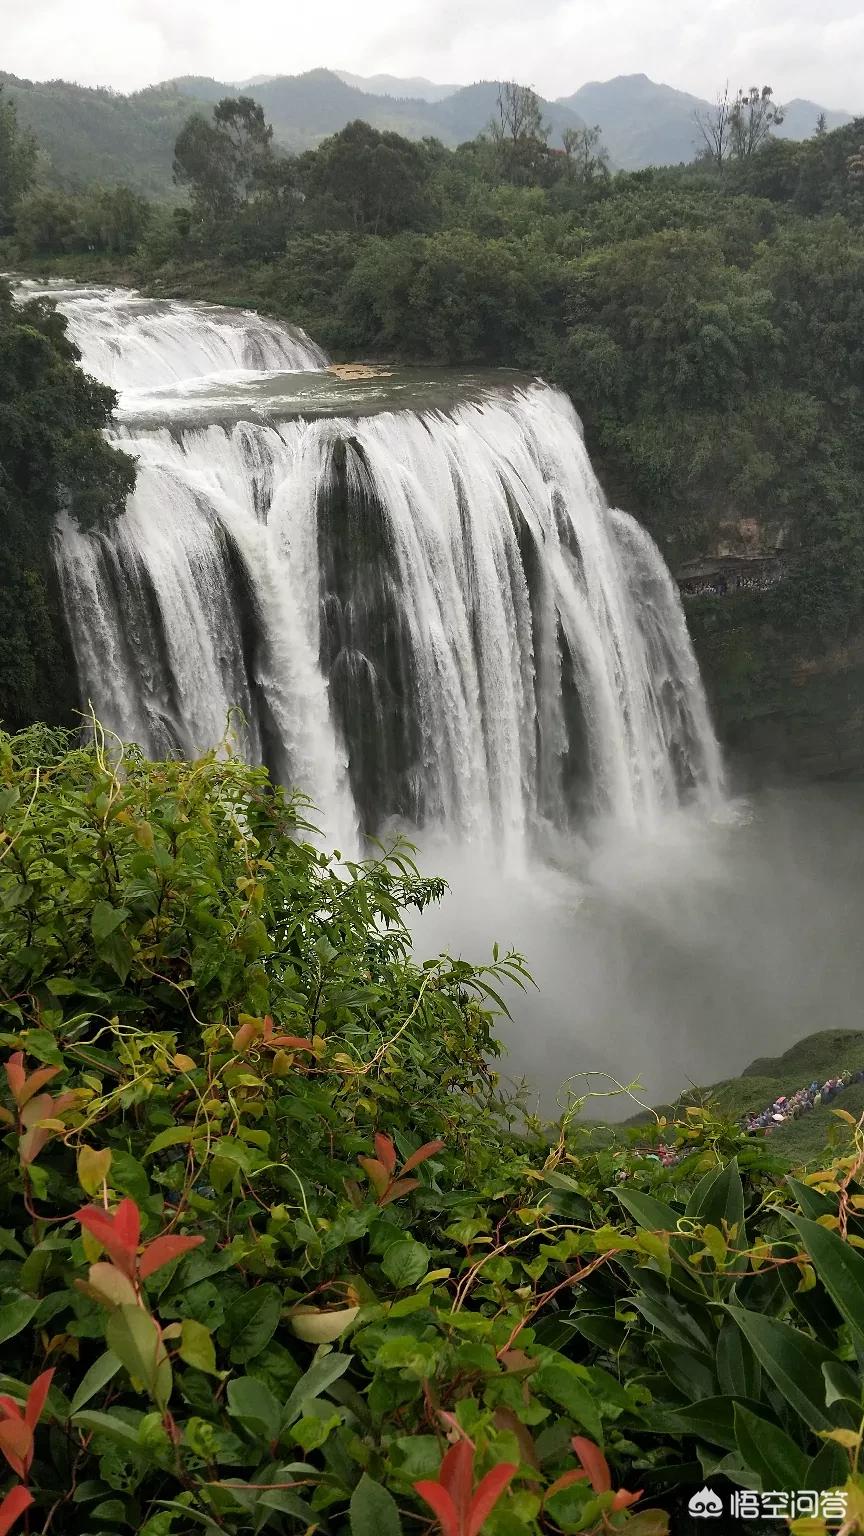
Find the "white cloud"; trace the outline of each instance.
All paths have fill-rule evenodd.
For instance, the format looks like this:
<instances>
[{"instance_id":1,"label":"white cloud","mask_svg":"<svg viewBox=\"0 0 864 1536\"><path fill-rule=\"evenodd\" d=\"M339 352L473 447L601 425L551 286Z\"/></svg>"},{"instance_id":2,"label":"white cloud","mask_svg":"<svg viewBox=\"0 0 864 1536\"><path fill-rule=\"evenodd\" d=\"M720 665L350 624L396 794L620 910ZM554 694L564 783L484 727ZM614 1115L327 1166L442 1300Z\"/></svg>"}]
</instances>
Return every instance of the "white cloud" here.
<instances>
[{"instance_id":1,"label":"white cloud","mask_svg":"<svg viewBox=\"0 0 864 1536\"><path fill-rule=\"evenodd\" d=\"M99 0L0 0L3 67L38 80L59 76L129 90L181 73L202 73L229 80L265 72L293 73L325 64L367 73L382 71L460 81L503 76L526 80L547 96L568 94L586 80L639 71L698 94L710 95L727 76L732 85L770 82L779 100L805 95L831 106L864 109L864 7L857 0L753 0L364 0L246 0Z\"/></svg>"}]
</instances>

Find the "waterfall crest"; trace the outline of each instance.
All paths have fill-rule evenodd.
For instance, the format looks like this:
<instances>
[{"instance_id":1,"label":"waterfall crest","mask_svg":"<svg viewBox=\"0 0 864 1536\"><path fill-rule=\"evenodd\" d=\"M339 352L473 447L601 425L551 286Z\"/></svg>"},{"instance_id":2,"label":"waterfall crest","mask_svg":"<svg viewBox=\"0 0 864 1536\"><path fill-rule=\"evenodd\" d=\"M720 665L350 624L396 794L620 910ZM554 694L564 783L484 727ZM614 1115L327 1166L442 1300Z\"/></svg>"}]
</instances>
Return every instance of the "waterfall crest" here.
<instances>
[{"instance_id":1,"label":"waterfall crest","mask_svg":"<svg viewBox=\"0 0 864 1536\"><path fill-rule=\"evenodd\" d=\"M105 287L69 287L57 282L42 285L26 279L14 289L19 298L49 297L67 320L68 333L81 352L84 369L122 395L232 372L282 372L325 368L327 355L300 329L245 311L208 304L148 299L134 290Z\"/></svg>"}]
</instances>

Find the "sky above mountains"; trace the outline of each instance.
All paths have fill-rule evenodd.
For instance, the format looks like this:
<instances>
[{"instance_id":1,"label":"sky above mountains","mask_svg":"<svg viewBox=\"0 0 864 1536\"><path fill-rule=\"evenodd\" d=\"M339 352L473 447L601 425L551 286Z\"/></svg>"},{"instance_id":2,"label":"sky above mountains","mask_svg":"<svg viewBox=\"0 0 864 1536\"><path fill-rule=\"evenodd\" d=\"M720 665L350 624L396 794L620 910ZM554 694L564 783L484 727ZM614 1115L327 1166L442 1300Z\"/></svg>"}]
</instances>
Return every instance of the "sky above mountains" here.
<instances>
[{"instance_id":1,"label":"sky above mountains","mask_svg":"<svg viewBox=\"0 0 864 1536\"><path fill-rule=\"evenodd\" d=\"M779 101L801 95L838 108L864 112L864 7L861 0L575 0L395 0L323 0L311 7L303 0L197 0L27 0L0 0L3 69L33 79L63 78L127 91L181 74L201 74L236 80L265 72L290 74L325 65L364 74L382 72L464 82L485 78L515 78L531 84L546 98L567 95L587 81L638 71L698 95L712 97L725 79L733 86L770 82Z\"/></svg>"}]
</instances>

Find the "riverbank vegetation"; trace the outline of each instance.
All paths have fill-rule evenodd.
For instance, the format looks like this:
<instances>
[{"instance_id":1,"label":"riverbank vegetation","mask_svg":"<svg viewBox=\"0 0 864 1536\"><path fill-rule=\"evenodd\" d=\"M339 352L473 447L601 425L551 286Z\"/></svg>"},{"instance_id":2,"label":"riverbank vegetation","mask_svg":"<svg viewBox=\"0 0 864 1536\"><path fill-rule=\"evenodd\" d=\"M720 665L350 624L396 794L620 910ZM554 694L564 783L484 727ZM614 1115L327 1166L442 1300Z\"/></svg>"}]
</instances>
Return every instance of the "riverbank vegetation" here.
<instances>
[{"instance_id":1,"label":"riverbank vegetation","mask_svg":"<svg viewBox=\"0 0 864 1536\"><path fill-rule=\"evenodd\" d=\"M3 538L0 565L0 720L10 727L36 720L67 721L78 691L50 552L57 516L69 517L82 527L94 527L118 515L135 480L132 460L108 446L102 435L114 405L114 394L80 371L77 365L78 354L65 335L65 323L52 306L34 302L20 308L13 305L8 285L0 281L0 534Z\"/></svg>"},{"instance_id":2,"label":"riverbank vegetation","mask_svg":"<svg viewBox=\"0 0 864 1536\"><path fill-rule=\"evenodd\" d=\"M97 735L89 747L41 727L0 739L0 1241L2 1529L32 1503L30 1528L78 1536L317 1529L356 1536L441 1532L612 1532L657 1536L708 1476L718 1490L843 1490L858 1510L864 1294L860 1131L840 1115L836 1150L801 1181L767 1143L706 1108L614 1141L580 1129L575 1104L554 1127L524 1120L500 1086L494 1028L502 982L528 983L519 956L494 954L489 964L412 960L405 914L442 895L399 845L368 864L343 864L309 842L308 808L229 755L155 765ZM685 1154L670 1168L650 1154L659 1139Z\"/></svg>"},{"instance_id":3,"label":"riverbank vegetation","mask_svg":"<svg viewBox=\"0 0 864 1536\"><path fill-rule=\"evenodd\" d=\"M486 136L454 151L353 123L314 150L292 158L276 150L260 106L242 97L190 117L176 140L175 176L188 201L178 208L148 202L122 188L65 194L35 182L32 143L18 135L14 207L6 213L9 261L140 283L152 292L250 305L299 323L336 355L449 365L504 364L538 371L567 389L584 420L592 456L612 498L636 512L658 538L670 562L722 550L749 555L781 545L793 556L787 579L775 592L693 607L691 624L724 728L756 738L763 720L801 707L800 668L826 657L829 671L859 638L864 588L864 420L861 361L864 350L864 170L861 122L796 144L746 130L691 166L612 175L594 129L571 134L563 151L550 149L536 98L513 87ZM740 112L761 113L762 96ZM792 763L797 735L783 751Z\"/></svg>"}]
</instances>

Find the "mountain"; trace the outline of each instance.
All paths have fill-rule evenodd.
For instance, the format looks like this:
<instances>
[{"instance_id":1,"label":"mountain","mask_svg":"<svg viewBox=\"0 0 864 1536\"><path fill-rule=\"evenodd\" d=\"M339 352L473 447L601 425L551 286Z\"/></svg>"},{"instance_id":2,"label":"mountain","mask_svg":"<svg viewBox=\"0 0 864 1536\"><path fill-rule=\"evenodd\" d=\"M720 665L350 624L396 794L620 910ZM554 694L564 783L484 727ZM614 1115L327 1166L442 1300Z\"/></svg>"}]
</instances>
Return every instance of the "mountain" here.
<instances>
[{"instance_id":1,"label":"mountain","mask_svg":"<svg viewBox=\"0 0 864 1536\"><path fill-rule=\"evenodd\" d=\"M832 130L846 125L855 120L851 113L824 108L813 102L805 99L795 98L784 105L784 122L775 130L777 137L795 140L800 140L810 137L815 131L820 112L825 114L827 130Z\"/></svg>"},{"instance_id":2,"label":"mountain","mask_svg":"<svg viewBox=\"0 0 864 1536\"><path fill-rule=\"evenodd\" d=\"M332 70L320 69L293 76L279 76L249 87L249 93L261 104L279 142L295 151L311 147L358 117L381 130L394 130L410 138L436 137L451 147L475 137L486 129L496 110L498 82L482 82L455 89L442 100L431 102L418 98L399 98L387 95L375 95L350 84ZM170 86L200 100L216 100L237 88L202 77L185 77L169 82ZM581 126L583 120L567 106L543 100L543 116L553 129L550 143L560 143L561 132L569 126Z\"/></svg>"},{"instance_id":3,"label":"mountain","mask_svg":"<svg viewBox=\"0 0 864 1536\"><path fill-rule=\"evenodd\" d=\"M106 185L125 183L138 192L152 197L178 196L172 180L173 145L180 128L192 108L188 93L171 84L152 87L129 96L104 89L91 89L63 81L36 83L0 71L0 85L6 98L14 102L21 126L35 132L47 163L44 168L48 178L68 190L76 190L93 181Z\"/></svg>"},{"instance_id":4,"label":"mountain","mask_svg":"<svg viewBox=\"0 0 864 1536\"><path fill-rule=\"evenodd\" d=\"M606 82L589 82L571 95L560 99L561 104L578 113L589 123L599 125L614 164L624 169L634 170L650 165L675 164L692 160L702 143L693 115L698 111L711 111L711 105L706 100L652 80L643 73L616 77ZM820 108L818 104L797 99L788 104L783 125L777 129L778 136L790 139L804 139L814 133L819 112L824 109L829 129L852 121L850 114Z\"/></svg>"},{"instance_id":5,"label":"mountain","mask_svg":"<svg viewBox=\"0 0 864 1536\"><path fill-rule=\"evenodd\" d=\"M43 170L47 179L72 191L92 181L108 185L124 182L148 196L177 198L171 172L174 140L186 116L242 89L260 102L280 144L296 152L312 147L356 117L414 139L435 137L452 147L485 131L496 112L498 84L489 80L459 88L392 76L358 77L320 69L293 76L259 76L241 86L203 76L185 76L129 95L58 81L37 83L0 72L0 85L16 106L22 126L33 129L44 151ZM543 116L552 129L550 144L560 146L563 129L598 123L614 166L627 169L692 160L699 143L693 112L709 107L700 98L655 82L643 74L590 83L558 102L541 101ZM813 133L820 110L818 104L798 99L789 103L780 136L800 139ZM846 112L825 112L829 129L852 120ZM439 99L391 93L406 89L437 93Z\"/></svg>"},{"instance_id":6,"label":"mountain","mask_svg":"<svg viewBox=\"0 0 864 1536\"><path fill-rule=\"evenodd\" d=\"M440 101L460 90L459 85L437 84L423 77L402 78L387 74L378 74L367 77L340 70L336 74L346 83L359 89L365 93L389 97L418 99L428 102ZM260 79L248 83L253 84L261 83Z\"/></svg>"}]
</instances>

